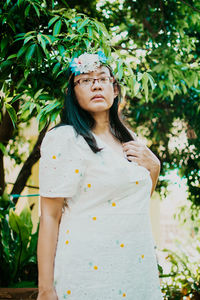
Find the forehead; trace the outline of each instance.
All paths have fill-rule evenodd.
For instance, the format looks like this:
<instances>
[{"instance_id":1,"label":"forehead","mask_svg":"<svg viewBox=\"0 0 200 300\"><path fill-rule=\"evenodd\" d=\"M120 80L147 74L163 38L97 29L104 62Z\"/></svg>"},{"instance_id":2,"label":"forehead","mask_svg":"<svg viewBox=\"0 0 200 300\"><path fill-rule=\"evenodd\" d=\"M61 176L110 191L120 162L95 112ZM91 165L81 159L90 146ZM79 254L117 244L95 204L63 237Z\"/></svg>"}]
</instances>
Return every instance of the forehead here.
<instances>
[{"instance_id":1,"label":"forehead","mask_svg":"<svg viewBox=\"0 0 200 300\"><path fill-rule=\"evenodd\" d=\"M75 76L75 80L77 80L81 78L88 77L93 77L103 75L109 75L110 77L110 70L105 66L102 66L98 67L95 71L87 73L85 73Z\"/></svg>"}]
</instances>

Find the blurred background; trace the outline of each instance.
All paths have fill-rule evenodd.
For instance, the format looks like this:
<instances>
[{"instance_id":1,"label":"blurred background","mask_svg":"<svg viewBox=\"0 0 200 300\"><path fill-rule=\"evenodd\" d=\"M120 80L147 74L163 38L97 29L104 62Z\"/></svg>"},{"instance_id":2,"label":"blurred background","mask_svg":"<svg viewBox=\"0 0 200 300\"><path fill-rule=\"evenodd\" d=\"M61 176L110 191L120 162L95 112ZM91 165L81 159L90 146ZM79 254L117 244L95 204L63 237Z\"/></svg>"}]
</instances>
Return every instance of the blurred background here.
<instances>
[{"instance_id":1,"label":"blurred background","mask_svg":"<svg viewBox=\"0 0 200 300\"><path fill-rule=\"evenodd\" d=\"M8 0L1 2L0 24L1 28L0 61L0 83L1 87L0 118L0 259L0 287L32 287L37 286L36 250L39 214L38 168L40 155L39 151L42 140L47 130L59 122L59 115L63 105L63 96L67 83L67 70L70 59L86 51L91 53L101 48L110 59L110 63L122 88L122 100L119 108L122 119L159 158L162 164L161 173L156 191L152 197L150 210L162 290L164 299L200 299L200 186L199 182L200 174L200 102L199 98L200 90L199 42L200 36L200 2L195 0L163 0L159 1L115 0L76 1Z\"/></svg>"}]
</instances>

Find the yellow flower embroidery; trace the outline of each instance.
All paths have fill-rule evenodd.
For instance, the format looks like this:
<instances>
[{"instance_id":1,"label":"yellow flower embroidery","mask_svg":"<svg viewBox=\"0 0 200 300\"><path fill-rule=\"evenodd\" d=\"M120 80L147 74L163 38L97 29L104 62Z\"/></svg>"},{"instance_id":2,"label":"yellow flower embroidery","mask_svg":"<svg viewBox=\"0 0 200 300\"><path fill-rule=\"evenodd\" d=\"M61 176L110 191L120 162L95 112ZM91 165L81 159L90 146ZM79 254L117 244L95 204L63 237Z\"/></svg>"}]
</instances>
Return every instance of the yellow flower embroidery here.
<instances>
[{"instance_id":1,"label":"yellow flower embroidery","mask_svg":"<svg viewBox=\"0 0 200 300\"><path fill-rule=\"evenodd\" d=\"M99 269L98 268L95 264L94 269L95 270Z\"/></svg>"},{"instance_id":2,"label":"yellow flower embroidery","mask_svg":"<svg viewBox=\"0 0 200 300\"><path fill-rule=\"evenodd\" d=\"M70 289L69 291L68 289L67 294L70 295L71 293Z\"/></svg>"},{"instance_id":3,"label":"yellow flower embroidery","mask_svg":"<svg viewBox=\"0 0 200 300\"><path fill-rule=\"evenodd\" d=\"M91 184L87 184L88 188L91 188Z\"/></svg>"},{"instance_id":4,"label":"yellow flower embroidery","mask_svg":"<svg viewBox=\"0 0 200 300\"><path fill-rule=\"evenodd\" d=\"M91 219L95 220L98 218L94 217Z\"/></svg>"},{"instance_id":5,"label":"yellow flower embroidery","mask_svg":"<svg viewBox=\"0 0 200 300\"><path fill-rule=\"evenodd\" d=\"M115 201L114 203L113 201L112 206L115 207L116 205Z\"/></svg>"},{"instance_id":6,"label":"yellow flower embroidery","mask_svg":"<svg viewBox=\"0 0 200 300\"><path fill-rule=\"evenodd\" d=\"M119 247L122 247L123 249L124 245L123 243L119 245L121 246Z\"/></svg>"},{"instance_id":7,"label":"yellow flower embroidery","mask_svg":"<svg viewBox=\"0 0 200 300\"><path fill-rule=\"evenodd\" d=\"M69 244L69 242L70 241L66 240L65 244Z\"/></svg>"},{"instance_id":8,"label":"yellow flower embroidery","mask_svg":"<svg viewBox=\"0 0 200 300\"><path fill-rule=\"evenodd\" d=\"M122 293L124 294L121 296L126 297L126 293Z\"/></svg>"},{"instance_id":9,"label":"yellow flower embroidery","mask_svg":"<svg viewBox=\"0 0 200 300\"><path fill-rule=\"evenodd\" d=\"M56 156L54 155L53 154L52 159L56 159Z\"/></svg>"},{"instance_id":10,"label":"yellow flower embroidery","mask_svg":"<svg viewBox=\"0 0 200 300\"><path fill-rule=\"evenodd\" d=\"M66 233L69 234L69 230L67 230Z\"/></svg>"},{"instance_id":11,"label":"yellow flower embroidery","mask_svg":"<svg viewBox=\"0 0 200 300\"><path fill-rule=\"evenodd\" d=\"M140 182L136 181L136 185L140 184L138 183Z\"/></svg>"},{"instance_id":12,"label":"yellow flower embroidery","mask_svg":"<svg viewBox=\"0 0 200 300\"><path fill-rule=\"evenodd\" d=\"M144 255L141 255L142 260L144 257Z\"/></svg>"},{"instance_id":13,"label":"yellow flower embroidery","mask_svg":"<svg viewBox=\"0 0 200 300\"><path fill-rule=\"evenodd\" d=\"M79 171L78 168L77 170L76 168L75 173L77 173L78 175Z\"/></svg>"}]
</instances>

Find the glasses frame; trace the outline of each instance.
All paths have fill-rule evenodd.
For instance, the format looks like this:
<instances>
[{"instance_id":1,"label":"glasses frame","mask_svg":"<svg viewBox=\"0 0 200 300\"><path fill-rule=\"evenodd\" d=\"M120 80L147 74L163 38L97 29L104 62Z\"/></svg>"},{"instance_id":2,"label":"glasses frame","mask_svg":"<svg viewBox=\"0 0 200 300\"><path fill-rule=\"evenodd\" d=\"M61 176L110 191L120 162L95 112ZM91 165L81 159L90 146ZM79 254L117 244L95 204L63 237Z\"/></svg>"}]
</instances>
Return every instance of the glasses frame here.
<instances>
[{"instance_id":1,"label":"glasses frame","mask_svg":"<svg viewBox=\"0 0 200 300\"><path fill-rule=\"evenodd\" d=\"M102 85L103 84L99 83L99 79L100 81L102 77L103 78L105 78L105 77L109 79L110 83L114 83L114 79L115 80L112 76L105 76L103 77L103 76L100 78L94 78L88 77L90 78L84 78L87 79L92 79L93 81L91 85L87 85L89 86L93 86L96 80L98 81L98 83ZM81 85L80 81L83 79L80 79L74 82L74 87L78 85L82 86Z\"/></svg>"}]
</instances>

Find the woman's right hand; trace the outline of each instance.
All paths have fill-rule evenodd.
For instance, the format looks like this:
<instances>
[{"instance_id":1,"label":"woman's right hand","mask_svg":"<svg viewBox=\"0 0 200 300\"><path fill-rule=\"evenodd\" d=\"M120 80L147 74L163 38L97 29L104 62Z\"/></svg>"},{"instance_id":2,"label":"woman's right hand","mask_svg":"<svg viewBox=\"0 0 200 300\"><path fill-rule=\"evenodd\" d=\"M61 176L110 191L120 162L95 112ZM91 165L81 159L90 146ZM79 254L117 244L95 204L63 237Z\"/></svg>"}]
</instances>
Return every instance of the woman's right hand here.
<instances>
[{"instance_id":1,"label":"woman's right hand","mask_svg":"<svg viewBox=\"0 0 200 300\"><path fill-rule=\"evenodd\" d=\"M58 300L58 299L55 289L52 288L52 289L41 291L40 290L37 298L37 300Z\"/></svg>"}]
</instances>

